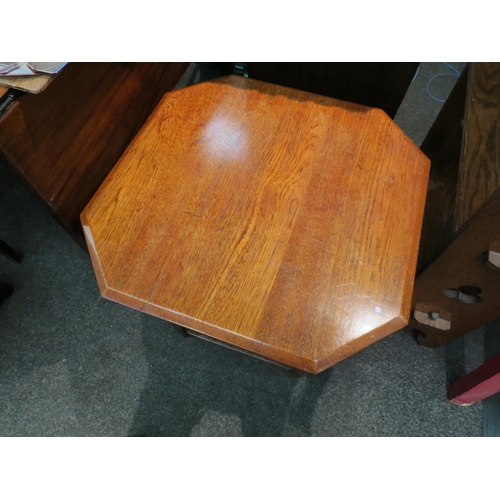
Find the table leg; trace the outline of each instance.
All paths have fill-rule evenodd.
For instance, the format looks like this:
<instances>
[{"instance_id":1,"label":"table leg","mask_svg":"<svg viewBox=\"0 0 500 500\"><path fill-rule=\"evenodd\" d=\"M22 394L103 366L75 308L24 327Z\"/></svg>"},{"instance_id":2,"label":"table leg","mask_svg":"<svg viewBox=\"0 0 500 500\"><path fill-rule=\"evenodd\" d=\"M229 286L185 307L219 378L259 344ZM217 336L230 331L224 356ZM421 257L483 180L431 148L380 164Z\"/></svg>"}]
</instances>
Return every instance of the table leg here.
<instances>
[{"instance_id":1,"label":"table leg","mask_svg":"<svg viewBox=\"0 0 500 500\"><path fill-rule=\"evenodd\" d=\"M6 284L0 283L0 304L3 302L12 295L13 291L13 290L12 286Z\"/></svg>"},{"instance_id":2,"label":"table leg","mask_svg":"<svg viewBox=\"0 0 500 500\"><path fill-rule=\"evenodd\" d=\"M256 354L246 350L215 339L198 332L195 332L179 325L169 322L172 327L180 334L184 337L196 337L214 343L255 358L280 367L285 369L291 373L294 378L300 378L308 374L308 372L288 366L265 357Z\"/></svg>"},{"instance_id":3,"label":"table leg","mask_svg":"<svg viewBox=\"0 0 500 500\"><path fill-rule=\"evenodd\" d=\"M0 238L0 255L1 255L15 262L19 263L22 259L22 255L17 252L13 249L6 243L2 240Z\"/></svg>"},{"instance_id":4,"label":"table leg","mask_svg":"<svg viewBox=\"0 0 500 500\"><path fill-rule=\"evenodd\" d=\"M181 335L184 337L189 337L189 335L187 329L179 325L172 323L169 322L172 327Z\"/></svg>"}]
</instances>

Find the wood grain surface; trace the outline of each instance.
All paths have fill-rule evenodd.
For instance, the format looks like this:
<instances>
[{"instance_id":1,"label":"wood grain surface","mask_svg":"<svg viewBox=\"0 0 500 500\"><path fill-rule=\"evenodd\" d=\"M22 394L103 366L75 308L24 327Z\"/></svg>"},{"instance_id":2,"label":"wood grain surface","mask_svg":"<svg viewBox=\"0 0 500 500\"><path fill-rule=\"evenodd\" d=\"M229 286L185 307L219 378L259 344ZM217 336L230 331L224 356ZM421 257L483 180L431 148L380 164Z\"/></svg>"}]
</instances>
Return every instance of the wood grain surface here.
<instances>
[{"instance_id":1,"label":"wood grain surface","mask_svg":"<svg viewBox=\"0 0 500 500\"><path fill-rule=\"evenodd\" d=\"M55 217L74 238L85 245L79 217L81 212L126 148L164 93L173 88L187 67L188 63L69 63L46 90L39 95L25 94L12 104L0 119L0 151L14 170L44 202Z\"/></svg>"},{"instance_id":2,"label":"wood grain surface","mask_svg":"<svg viewBox=\"0 0 500 500\"><path fill-rule=\"evenodd\" d=\"M418 274L438 256L448 245L455 233L455 215L457 196L457 187L462 150L463 126L466 101L468 74L468 65L462 73L423 142L420 149L431 161L431 166L417 267Z\"/></svg>"},{"instance_id":3,"label":"wood grain surface","mask_svg":"<svg viewBox=\"0 0 500 500\"><path fill-rule=\"evenodd\" d=\"M82 214L82 222L102 294L108 298L296 368L315 374L404 326L408 320L430 162L383 111L236 76L231 76L179 90L165 96Z\"/></svg>"},{"instance_id":4,"label":"wood grain surface","mask_svg":"<svg viewBox=\"0 0 500 500\"><path fill-rule=\"evenodd\" d=\"M500 186L500 63L472 63L470 70L468 95L464 126L464 144L457 191L457 201L455 219L455 228L459 230L469 219L489 198Z\"/></svg>"},{"instance_id":5,"label":"wood grain surface","mask_svg":"<svg viewBox=\"0 0 500 500\"><path fill-rule=\"evenodd\" d=\"M412 318L410 322L412 327L424 333L425 337L420 340L421 344L428 347L438 347L483 325L500 317L500 272L487 265L488 251L500 251L500 188L491 196L489 200L471 219L443 253L419 276L415 283L413 303L413 310L426 313L435 312L439 313L440 317L451 322L451 328L445 331L422 324ZM481 301L467 304L461 300L443 295L443 290L450 289L457 290L461 287L477 287L482 291L478 295Z\"/></svg>"},{"instance_id":6,"label":"wood grain surface","mask_svg":"<svg viewBox=\"0 0 500 500\"><path fill-rule=\"evenodd\" d=\"M438 258L432 261L415 282L413 309L425 313L437 311L442 318L451 322L450 330L442 331L412 319L411 326L425 334L419 343L429 347L441 346L491 321L500 318L500 285L498 269L488 258L500 252L500 144L500 63L470 63L465 110L461 156L457 181L453 231L450 232L450 211L456 160L456 146L451 149L446 144L456 142L459 107L451 108L451 118L443 128L442 139L436 143L450 156L439 157L431 170L429 190L436 189L426 203L435 205L433 213L434 221L428 222L428 218L424 218L424 230L422 242L421 257L438 242L447 244ZM481 289L480 301L474 300L470 303L444 296L442 290L457 289L463 286L475 286ZM441 170L445 176L434 175ZM436 231L440 226L443 232ZM435 185L435 178L440 182Z\"/></svg>"},{"instance_id":7,"label":"wood grain surface","mask_svg":"<svg viewBox=\"0 0 500 500\"><path fill-rule=\"evenodd\" d=\"M0 99L7 93L9 89L7 87L3 86L0 85Z\"/></svg>"}]
</instances>

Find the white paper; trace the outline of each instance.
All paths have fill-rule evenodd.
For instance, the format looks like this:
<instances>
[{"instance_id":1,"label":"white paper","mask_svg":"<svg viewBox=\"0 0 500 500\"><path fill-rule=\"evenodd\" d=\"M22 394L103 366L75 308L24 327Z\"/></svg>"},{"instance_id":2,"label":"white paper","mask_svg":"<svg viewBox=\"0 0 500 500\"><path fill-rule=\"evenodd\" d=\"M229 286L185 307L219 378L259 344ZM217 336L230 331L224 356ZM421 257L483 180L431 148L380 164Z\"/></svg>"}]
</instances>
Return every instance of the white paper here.
<instances>
[{"instance_id":1,"label":"white paper","mask_svg":"<svg viewBox=\"0 0 500 500\"><path fill-rule=\"evenodd\" d=\"M32 76L36 74L35 70L29 63L15 62L17 63L7 62L0 62L0 76Z\"/></svg>"},{"instance_id":2,"label":"white paper","mask_svg":"<svg viewBox=\"0 0 500 500\"><path fill-rule=\"evenodd\" d=\"M0 62L0 76L33 76L39 73L55 74L61 70L67 63L63 62Z\"/></svg>"}]
</instances>

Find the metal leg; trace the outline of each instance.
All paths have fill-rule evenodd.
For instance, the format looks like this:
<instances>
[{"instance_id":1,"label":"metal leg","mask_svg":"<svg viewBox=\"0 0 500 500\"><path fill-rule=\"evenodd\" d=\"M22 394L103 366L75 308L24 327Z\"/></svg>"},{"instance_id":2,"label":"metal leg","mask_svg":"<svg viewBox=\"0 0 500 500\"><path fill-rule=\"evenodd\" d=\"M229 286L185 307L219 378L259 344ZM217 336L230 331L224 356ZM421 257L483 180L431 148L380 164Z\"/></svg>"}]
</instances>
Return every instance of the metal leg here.
<instances>
[{"instance_id":1,"label":"metal leg","mask_svg":"<svg viewBox=\"0 0 500 500\"><path fill-rule=\"evenodd\" d=\"M0 238L0 255L4 256L10 260L11 260L18 263L22 261L22 255L17 252L13 249L6 243L2 240Z\"/></svg>"}]
</instances>

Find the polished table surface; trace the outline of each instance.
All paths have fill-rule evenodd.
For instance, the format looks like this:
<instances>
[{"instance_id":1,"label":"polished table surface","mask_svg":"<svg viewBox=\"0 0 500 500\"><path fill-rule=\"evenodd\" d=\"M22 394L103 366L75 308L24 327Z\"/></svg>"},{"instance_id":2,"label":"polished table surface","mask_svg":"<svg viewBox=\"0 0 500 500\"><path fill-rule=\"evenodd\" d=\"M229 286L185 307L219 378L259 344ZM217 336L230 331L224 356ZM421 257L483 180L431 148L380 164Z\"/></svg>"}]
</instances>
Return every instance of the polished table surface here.
<instances>
[{"instance_id":1,"label":"polished table surface","mask_svg":"<svg viewBox=\"0 0 500 500\"><path fill-rule=\"evenodd\" d=\"M82 214L82 222L102 296L205 334L251 352L311 373L319 372L406 325L408 320L429 168L429 161L383 111L232 75L170 93L164 97Z\"/></svg>"}]
</instances>

